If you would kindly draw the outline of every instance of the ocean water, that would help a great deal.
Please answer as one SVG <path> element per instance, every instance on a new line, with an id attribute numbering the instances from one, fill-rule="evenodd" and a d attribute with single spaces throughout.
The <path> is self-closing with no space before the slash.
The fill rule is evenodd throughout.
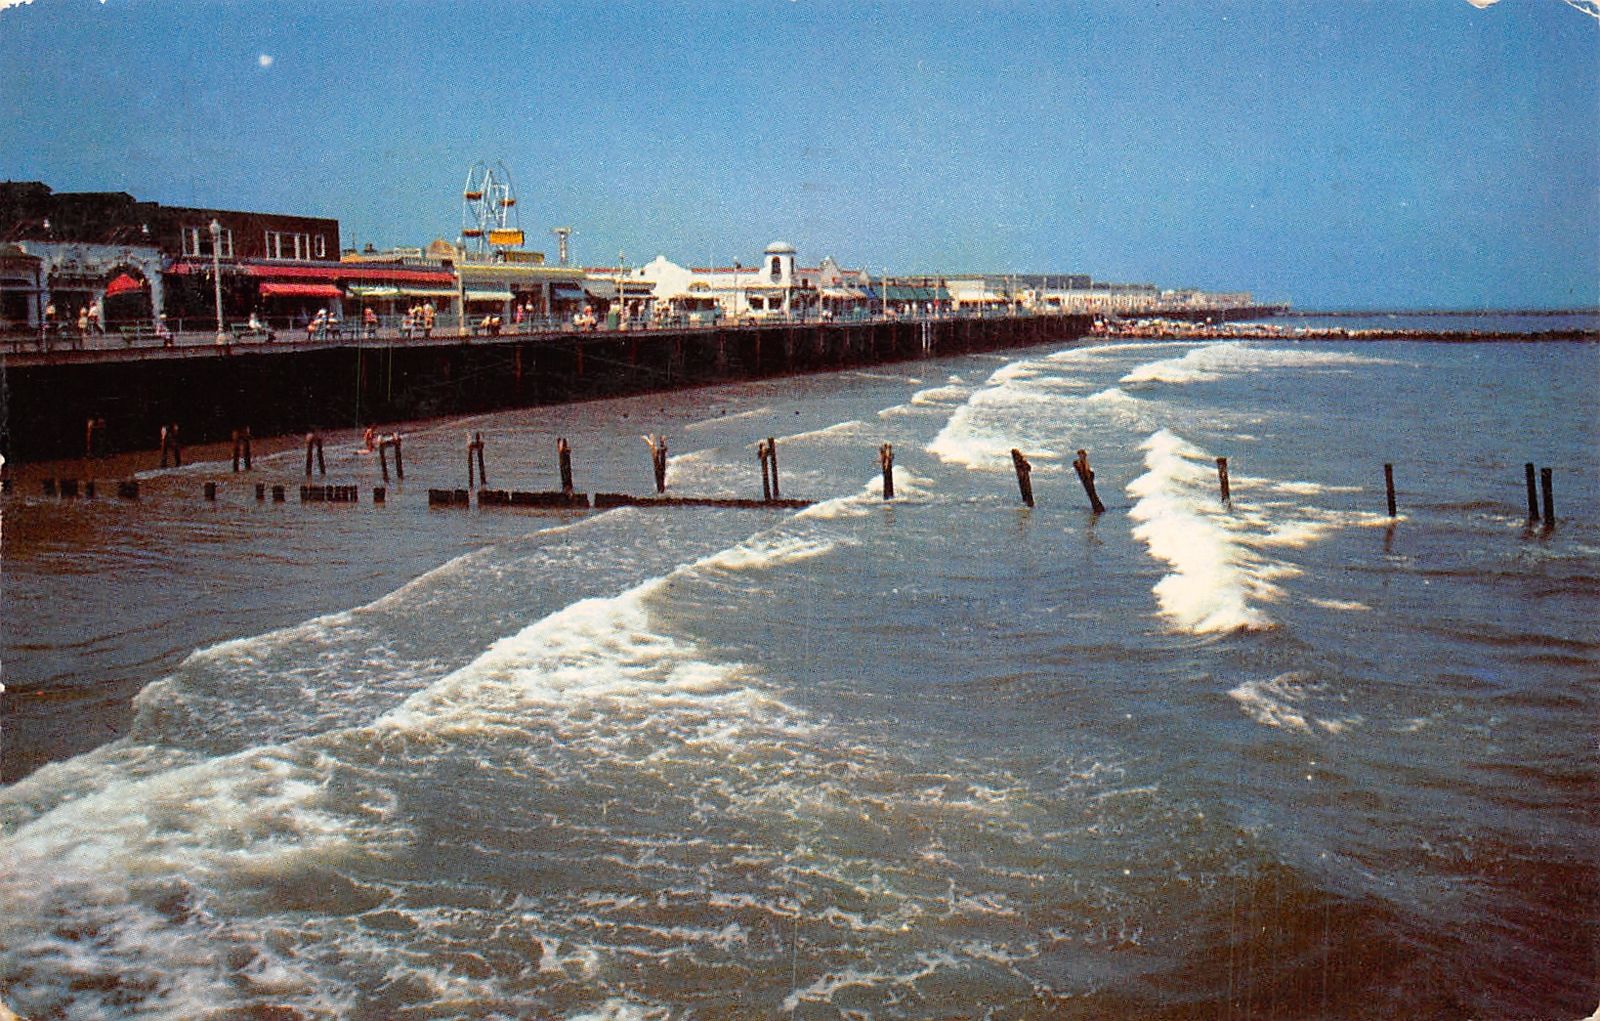
<path id="1" fill-rule="evenodd" d="M 372 506 L 376 467 L 347 434 L 330 438 L 330 481 L 364 486 L 359 506 L 259 504 L 211 450 L 180 470 L 141 468 L 141 502 L 47 500 L 29 483 L 5 501 L 5 787 L 0 788 L 0 998 L 29 1018 L 1574 1018 L 1600 1005 L 1600 819 L 1596 727 L 1600 706 L 1600 347 L 1591 344 L 1081 343 L 407 426 L 406 483 Z M 424 489 L 465 484 L 464 441 L 481 429 L 494 486 L 554 489 L 554 437 L 572 441 L 580 490 L 647 491 L 646 432 L 669 436 L 671 493 L 756 496 L 756 441 L 777 436 L 783 495 L 816 499 L 806 511 L 636 508 L 589 514 L 427 509 Z M 1526 523 L 1522 463 L 1553 467 L 1557 524 Z M 297 485 L 301 453 L 285 445 L 256 459 L 259 480 Z M 1087 448 L 1107 513 L 1090 515 L 1070 461 Z M 1031 459 L 1037 507 L 1020 506 L 1009 450 Z M 882 501 L 876 450 L 894 443 L 896 499 Z M 1385 516 L 1383 463 L 1395 464 L 1400 517 Z M 1230 458 L 1232 506 L 1218 499 L 1215 457 Z M 204 479 L 223 481 L 217 504 L 199 498 Z"/>

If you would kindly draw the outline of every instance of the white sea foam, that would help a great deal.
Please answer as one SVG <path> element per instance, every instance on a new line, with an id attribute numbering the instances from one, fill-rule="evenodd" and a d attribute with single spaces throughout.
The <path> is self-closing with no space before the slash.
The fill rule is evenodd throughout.
<path id="1" fill-rule="evenodd" d="M 1137 366 L 1122 378 L 1122 383 L 1152 383 L 1183 384 L 1214 381 L 1228 376 L 1278 368 L 1309 369 L 1347 368 L 1365 365 L 1392 364 L 1389 360 L 1314 347 L 1286 349 L 1239 341 L 1225 341 L 1194 347 L 1181 357 L 1165 359 Z"/>
<path id="2" fill-rule="evenodd" d="M 1331 735 L 1337 735 L 1362 722 L 1362 717 L 1329 714 L 1318 716 L 1311 713 L 1310 704 L 1326 701 L 1341 702 L 1341 698 L 1330 691 L 1326 684 L 1303 672 L 1288 672 L 1266 680 L 1247 681 L 1230 690 L 1228 694 L 1253 720 L 1266 726 L 1308 734 L 1318 730 Z"/>
<path id="3" fill-rule="evenodd" d="M 768 419 L 772 418 L 775 413 L 773 408 L 764 406 L 746 411 L 712 417 L 700 420 L 687 424 L 683 428 L 687 430 L 694 430 L 714 426 L 731 422 L 755 418 Z"/>
<path id="4" fill-rule="evenodd" d="M 1152 556 L 1167 563 L 1172 570 L 1153 588 L 1162 612 L 1183 629 L 1199 635 L 1271 627 L 1274 620 L 1250 603 L 1252 599 L 1275 599 L 1282 593 L 1260 576 L 1260 562 L 1226 527 L 1204 469 L 1192 460 L 1205 455 L 1168 430 L 1160 430 L 1142 444 L 1147 472 L 1128 484 L 1127 492 L 1138 499 L 1129 515 L 1138 523 L 1132 533 L 1147 544 Z"/>

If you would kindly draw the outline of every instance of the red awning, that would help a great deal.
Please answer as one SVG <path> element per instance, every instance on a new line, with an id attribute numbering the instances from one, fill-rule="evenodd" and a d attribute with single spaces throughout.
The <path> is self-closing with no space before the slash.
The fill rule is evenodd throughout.
<path id="1" fill-rule="evenodd" d="M 333 263 L 323 266 L 296 266 L 253 263 L 242 263 L 237 266 L 239 272 L 249 276 L 291 280 L 296 279 L 354 281 L 377 283 L 427 283 L 445 285 L 455 282 L 454 274 L 448 271 L 385 267 L 360 264 L 345 264 Z"/>
<path id="2" fill-rule="evenodd" d="M 105 294 L 108 297 L 127 292 L 140 290 L 145 287 L 145 283 L 134 278 L 127 274 L 123 273 L 112 279 L 106 287 Z"/>
<path id="3" fill-rule="evenodd" d="M 318 265 L 288 265 L 258 262 L 225 262 L 220 266 L 224 274 L 237 273 L 247 276 L 276 280 L 293 280 L 357 282 L 373 285 L 392 284 L 409 284 L 454 286 L 455 274 L 450 270 L 387 266 L 379 264 L 345 263 L 330 262 Z M 175 275 L 208 274 L 212 269 L 210 261 L 174 261 L 164 272 Z"/>
<path id="4" fill-rule="evenodd" d="M 289 297 L 334 299 L 341 298 L 342 294 L 338 288 L 330 284 L 316 284 L 264 282 L 260 285 L 261 297 Z"/>

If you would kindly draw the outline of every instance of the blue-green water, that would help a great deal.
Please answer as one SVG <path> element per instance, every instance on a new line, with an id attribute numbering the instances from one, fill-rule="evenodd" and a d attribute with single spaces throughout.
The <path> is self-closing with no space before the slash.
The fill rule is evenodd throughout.
<path id="1" fill-rule="evenodd" d="M 260 504 L 217 463 L 146 473 L 139 505 L 7 498 L 5 748 L 27 776 L 0 790 L 0 996 L 29 1017 L 1100 1018 L 1580 1017 L 1600 1003 L 1600 810 L 1596 810 L 1600 581 L 1599 347 L 1581 344 L 1274 343 L 1082 344 L 423 424 L 407 429 L 407 481 L 380 507 L 364 501 L 378 469 L 342 436 L 328 481 L 363 485 L 359 507 Z M 572 440 L 581 489 L 646 491 L 650 467 L 641 432 L 669 435 L 673 493 L 757 496 L 756 440 L 778 437 L 783 495 L 821 500 L 807 511 L 627 509 L 582 516 L 427 510 L 423 489 L 463 483 L 466 432 L 482 430 L 495 486 L 553 489 L 555 436 Z M 1553 467 L 1557 526 L 1527 527 L 1523 462 Z M 1086 447 L 1108 510 L 1091 516 L 1069 462 Z M 261 480 L 297 483 L 298 452 L 259 458 Z M 1037 507 L 1019 506 L 1010 449 L 1031 459 Z M 881 500 L 876 456 L 883 441 L 896 448 L 896 500 Z M 1400 519 L 1384 512 L 1383 463 L 1395 464 Z M 1218 500 L 1214 457 L 1230 458 L 1232 507 Z M 224 479 L 217 505 L 198 498 L 204 478 Z"/>

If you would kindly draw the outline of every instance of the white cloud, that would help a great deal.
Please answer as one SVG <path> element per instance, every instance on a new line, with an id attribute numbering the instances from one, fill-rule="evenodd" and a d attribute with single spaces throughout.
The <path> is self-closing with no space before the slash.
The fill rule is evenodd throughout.
<path id="1" fill-rule="evenodd" d="M 257 58 L 259 66 L 263 68 L 268 68 L 272 66 L 275 58 L 271 54 L 262 53 Z"/>

